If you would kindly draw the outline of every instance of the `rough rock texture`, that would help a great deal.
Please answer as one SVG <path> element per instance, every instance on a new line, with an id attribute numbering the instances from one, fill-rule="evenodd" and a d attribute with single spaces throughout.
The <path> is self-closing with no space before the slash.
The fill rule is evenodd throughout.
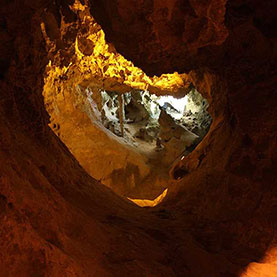
<path id="1" fill-rule="evenodd" d="M 175 123 L 172 117 L 164 110 L 162 110 L 159 117 L 160 129 L 159 136 L 160 142 L 164 147 L 165 154 L 163 159 L 173 162 L 186 148 L 191 146 L 196 140 L 199 137 L 187 129 Z"/>
<path id="2" fill-rule="evenodd" d="M 4 1 L 0 8 L 0 62 L 0 133 L 0 246 L 0 276 L 224 276 L 276 276 L 277 255 L 276 250 L 277 195 L 276 191 L 277 153 L 276 119 L 277 107 L 276 84 L 276 1 L 237 0 L 227 2 L 224 28 L 223 21 L 225 1 L 197 1 L 92 1 L 91 10 L 119 51 L 146 71 L 155 73 L 195 69 L 189 75 L 196 88 L 210 101 L 210 112 L 214 119 L 209 133 L 190 156 L 175 164 L 185 172 L 183 178 L 169 187 L 167 201 L 153 209 L 141 209 L 121 199 L 87 175 L 67 149 L 48 127 L 48 116 L 44 108 L 42 95 L 44 71 L 49 59 L 40 24 L 48 20 L 53 28 L 49 35 L 58 40 L 60 58 L 55 61 L 57 65 L 69 64 L 71 55 L 66 37 L 75 32 L 75 28 L 69 28 L 65 33 L 60 33 L 61 24 L 76 24 L 76 15 L 69 7 L 74 1 L 27 1 Z M 172 31 L 168 29 L 169 23 L 162 14 L 159 19 L 159 5 L 165 5 L 167 10 L 175 13 Z M 195 24 L 183 24 L 190 14 L 194 18 Z M 178 2 L 184 9 L 173 9 Z M 126 33 L 131 34 L 128 43 L 125 38 Z M 88 54 L 92 51 L 86 46 L 84 52 Z M 150 36 L 150 30 L 155 30 L 155 34 Z M 110 9 L 117 11 L 113 16 Z M 114 29 L 116 36 L 110 35 Z M 160 42 L 160 37 L 168 42 Z"/>
<path id="3" fill-rule="evenodd" d="M 102 99 L 100 91 L 105 90 L 119 94 L 128 92 L 137 89 L 146 89 L 153 93 L 163 94 L 174 93 L 179 97 L 185 95 L 189 90 L 190 84 L 187 74 L 164 74 L 160 76 L 149 77 L 140 69 L 136 67 L 117 52 L 111 44 L 106 43 L 103 31 L 90 14 L 89 7 L 77 2 L 69 8 L 71 16 L 65 11 L 59 26 L 59 18 L 53 17 L 51 10 L 47 8 L 46 15 L 41 23 L 41 30 L 47 46 L 49 62 L 46 68 L 43 93 L 45 105 L 50 117 L 50 126 L 89 174 L 121 195 L 131 197 L 149 197 L 154 198 L 165 189 L 167 180 L 163 180 L 161 185 L 159 174 L 153 172 L 148 164 L 148 159 L 137 150 L 125 144 L 124 139 L 120 139 L 105 130 L 95 114 L 95 110 L 88 98 L 88 90 L 100 111 Z M 140 188 L 148 179 L 148 190 Z"/>
<path id="4" fill-rule="evenodd" d="M 196 66 L 195 60 L 199 55 L 199 51 L 205 46 L 213 45 L 214 46 L 219 45 L 225 40 L 228 35 L 228 30 L 224 24 L 224 20 L 226 0 L 168 0 L 164 1 L 154 0 L 145 1 L 127 0 L 110 1 L 108 0 L 91 1 L 94 5 L 91 11 L 95 18 L 105 30 L 108 40 L 113 42 L 119 52 L 124 53 L 125 57 L 132 60 L 135 64 L 142 68 L 149 74 L 161 74 L 170 71 L 184 72 L 184 69 L 190 70 Z M 207 60 L 209 56 L 200 57 Z"/>

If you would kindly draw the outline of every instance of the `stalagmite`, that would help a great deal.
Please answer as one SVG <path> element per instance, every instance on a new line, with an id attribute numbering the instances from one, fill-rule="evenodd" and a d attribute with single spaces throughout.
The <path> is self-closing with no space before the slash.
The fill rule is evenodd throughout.
<path id="1" fill-rule="evenodd" d="M 124 97 L 120 94 L 118 95 L 119 103 L 119 116 L 120 122 L 121 134 L 123 138 L 124 136 L 124 129 L 123 114 L 123 101 L 122 97 Z"/>

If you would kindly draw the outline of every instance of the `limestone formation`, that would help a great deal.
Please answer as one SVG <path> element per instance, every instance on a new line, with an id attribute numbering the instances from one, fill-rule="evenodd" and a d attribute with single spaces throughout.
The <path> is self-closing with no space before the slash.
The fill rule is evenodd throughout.
<path id="1" fill-rule="evenodd" d="M 19 0 L 15 1 L 1 1 L 0 10 L 0 271 L 0 277 L 59 276 L 133 276 L 246 277 L 275 277 L 277 260 L 276 246 L 277 184 L 276 120 L 277 108 L 276 86 L 277 62 L 276 1 L 240 0 L 165 0 L 138 1 L 134 0 L 63 0 L 49 1 Z M 124 122 L 124 137 L 120 137 L 105 128 L 103 118 L 110 112 L 109 116 L 119 120 L 114 99 L 102 102 L 102 91 L 125 94 L 135 90 L 149 91 L 149 95 L 171 95 L 181 99 L 195 88 L 209 103 L 208 111 L 212 118 L 211 126 L 201 142 L 169 163 L 162 158 L 167 143 L 161 139 L 149 143 L 141 140 L 140 145 L 156 148 L 146 160 L 141 152 L 130 151 L 130 144 L 127 140 L 127 129 Z M 191 121 L 187 127 L 198 128 L 193 122 L 194 117 L 206 126 L 210 119 L 205 112 L 198 114 L 191 110 Z M 150 122 L 143 130 L 158 134 L 157 126 Z M 165 132 L 173 140 L 178 140 L 179 130 L 175 136 Z M 97 180 L 87 172 L 95 174 Z M 116 193 L 106 186 L 113 187 Z"/>

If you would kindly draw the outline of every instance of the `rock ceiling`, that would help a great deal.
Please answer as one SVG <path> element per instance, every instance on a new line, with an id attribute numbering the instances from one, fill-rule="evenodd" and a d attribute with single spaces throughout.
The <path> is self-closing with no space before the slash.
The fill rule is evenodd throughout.
<path id="1" fill-rule="evenodd" d="M 5 276 L 215 276 L 238 276 L 242 277 L 277 276 L 276 261 L 276 220 L 277 124 L 276 69 L 277 62 L 276 1 L 240 0 L 230 1 L 208 0 L 129 1 L 125 0 L 79 1 L 68 0 L 46 1 L 19 0 L 1 2 L 0 15 L 0 169 L 0 275 Z M 210 103 L 210 111 L 214 120 L 209 133 L 202 142 L 187 158 L 175 164 L 173 168 L 186 172 L 185 178 L 169 184 L 165 202 L 155 208 L 140 208 L 121 198 L 89 176 L 49 127 L 49 117 L 46 112 L 42 94 L 44 85 L 50 89 L 47 78 L 57 85 L 51 93 L 56 94 L 59 86 L 69 92 L 67 85 L 77 83 L 85 87 L 94 84 L 109 87 L 123 82 L 122 92 L 128 87 L 141 85 L 155 88 L 160 83 L 153 77 L 176 72 L 189 74 L 189 80 Z M 175 88 L 170 81 L 166 90 L 187 86 L 187 75 L 171 75 L 181 81 Z M 91 16 L 103 27 L 108 43 L 104 42 L 103 33 Z M 68 120 L 68 131 L 78 133 Z M 104 66 L 118 63 L 120 69 Z M 70 109 L 75 106 L 69 94 Z M 95 38 L 100 48 L 91 43 Z M 57 97 L 62 102 L 63 96 L 61 92 Z M 101 76 L 101 84 L 97 83 L 97 77 Z M 99 60 L 90 58 L 95 53 Z"/>

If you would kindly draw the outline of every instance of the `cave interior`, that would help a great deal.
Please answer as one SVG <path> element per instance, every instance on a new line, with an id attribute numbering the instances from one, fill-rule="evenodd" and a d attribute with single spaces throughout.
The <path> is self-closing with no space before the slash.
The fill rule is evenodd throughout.
<path id="1" fill-rule="evenodd" d="M 0 259 L 0 277 L 65 276 L 204 277 L 277 277 L 277 75 L 277 2 L 273 0 L 169 0 L 165 1 L 87 0 L 13 0 L 1 2 L 0 11 Z"/>

